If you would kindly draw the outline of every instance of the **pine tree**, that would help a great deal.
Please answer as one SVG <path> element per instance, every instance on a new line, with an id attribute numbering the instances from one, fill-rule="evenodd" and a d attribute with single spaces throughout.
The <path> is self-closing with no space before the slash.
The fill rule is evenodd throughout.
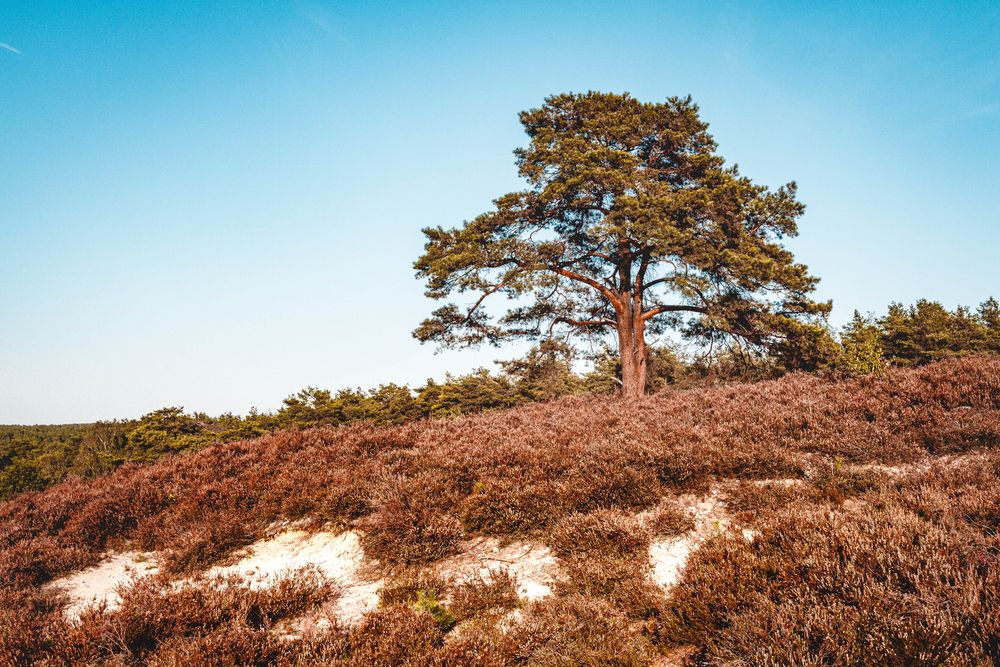
<path id="1" fill-rule="evenodd" d="M 510 338 L 544 339 L 565 331 L 610 337 L 618 348 L 623 396 L 633 399 L 643 394 L 648 370 L 647 336 L 672 328 L 708 347 L 737 338 L 745 348 L 764 352 L 785 346 L 790 364 L 814 363 L 802 356 L 814 348 L 830 305 L 809 298 L 817 282 L 780 242 L 797 234 L 797 219 L 804 213 L 793 182 L 772 192 L 725 164 L 690 98 L 670 98 L 661 103 L 642 103 L 628 94 L 589 93 L 550 96 L 541 107 L 520 114 L 530 145 L 515 152 L 519 172 L 529 188 L 498 197 L 494 208 L 456 229 L 427 228 L 425 253 L 414 263 L 420 277 L 426 279 L 428 297 L 441 300 L 456 294 L 471 294 L 470 305 L 451 303 L 438 309 L 413 334 L 419 339 L 447 346 L 498 343 Z M 502 315 L 491 317 L 483 303 L 499 294 L 512 300 Z"/>

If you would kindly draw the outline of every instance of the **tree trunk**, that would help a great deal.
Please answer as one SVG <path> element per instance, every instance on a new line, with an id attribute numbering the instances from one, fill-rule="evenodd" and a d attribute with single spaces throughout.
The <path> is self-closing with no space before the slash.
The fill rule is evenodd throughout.
<path id="1" fill-rule="evenodd" d="M 644 322 L 641 317 L 641 308 L 634 311 L 621 314 L 618 323 L 619 353 L 622 377 L 622 397 L 626 400 L 636 400 L 642 397 L 645 392 L 647 369 L 647 351 L 644 336 Z"/>

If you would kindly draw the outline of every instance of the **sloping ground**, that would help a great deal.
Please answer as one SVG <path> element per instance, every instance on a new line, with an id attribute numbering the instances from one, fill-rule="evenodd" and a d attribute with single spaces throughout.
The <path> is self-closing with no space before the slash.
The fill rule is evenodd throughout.
<path id="1" fill-rule="evenodd" d="M 380 578 L 378 564 L 366 562 L 358 532 L 351 530 L 338 533 L 326 531 L 308 532 L 291 528 L 233 553 L 234 563 L 210 567 L 196 577 L 196 581 L 210 580 L 223 587 L 235 576 L 252 589 L 273 587 L 295 572 L 307 569 L 318 573 L 336 587 L 337 597 L 322 610 L 345 626 L 356 626 L 367 613 L 378 606 L 379 592 L 385 582 Z M 433 563 L 433 572 L 443 580 L 460 586 L 471 581 L 487 580 L 498 570 L 513 577 L 517 599 L 526 602 L 541 600 L 552 594 L 560 575 L 558 561 L 546 545 L 525 539 L 502 543 L 495 537 L 469 539 L 460 545 L 457 553 Z M 67 601 L 62 611 L 69 621 L 78 621 L 84 610 L 96 607 L 108 612 L 118 609 L 121 603 L 120 591 L 136 581 L 159 573 L 157 553 L 125 552 L 110 553 L 97 565 L 72 573 L 46 584 L 46 588 L 62 594 Z M 650 574 L 653 581 L 666 589 L 675 584 L 690 553 L 708 537 L 730 522 L 714 494 L 693 504 L 690 511 L 697 519 L 696 528 L 683 535 L 653 541 L 649 546 Z M 190 585 L 190 580 L 180 580 L 177 585 Z"/>
<path id="2" fill-rule="evenodd" d="M 284 433 L 114 473 L 92 482 L 75 481 L 0 505 L 0 662 L 231 664 L 647 664 L 657 661 L 721 664 L 991 664 L 1000 659 L 1000 590 L 997 529 L 1000 500 L 1000 360 L 966 359 L 866 379 L 836 382 L 796 375 L 772 382 L 659 394 L 631 407 L 599 397 L 577 398 L 473 417 L 380 429 L 357 427 Z M 113 595 L 96 585 L 126 573 L 140 551 L 158 571 Z M 89 599 L 104 596 L 109 604 L 86 610 Z M 269 532 L 277 522 L 296 522 L 282 533 Z"/>

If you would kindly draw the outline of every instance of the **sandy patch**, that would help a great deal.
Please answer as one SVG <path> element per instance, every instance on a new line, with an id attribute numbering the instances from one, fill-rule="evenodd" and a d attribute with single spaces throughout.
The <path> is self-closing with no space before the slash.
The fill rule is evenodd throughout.
<path id="1" fill-rule="evenodd" d="M 559 573 L 557 561 L 546 546 L 532 541 L 516 541 L 504 544 L 492 537 L 467 540 L 461 545 L 459 554 L 439 561 L 435 566 L 438 573 L 459 583 L 479 577 L 488 577 L 491 570 L 507 569 L 517 579 L 520 597 L 530 601 L 540 599 L 550 595 Z"/>
<path id="2" fill-rule="evenodd" d="M 103 603 L 106 610 L 114 610 L 120 605 L 121 599 L 118 591 L 139 579 L 156 574 L 159 570 L 155 555 L 147 552 L 109 553 L 99 564 L 51 582 L 47 586 L 58 590 L 66 596 L 67 604 L 63 611 L 66 618 L 72 621 L 78 620 L 82 612 L 89 607 Z"/>
<path id="3" fill-rule="evenodd" d="M 649 546 L 649 556 L 652 578 L 659 586 L 668 589 L 676 584 L 691 553 L 710 537 L 725 531 L 731 522 L 718 495 L 718 489 L 713 489 L 709 495 L 700 500 L 692 499 L 689 508 L 695 518 L 695 529 L 682 536 L 654 539 Z"/>
<path id="4" fill-rule="evenodd" d="M 988 459 L 990 455 L 983 451 L 971 451 L 937 456 L 927 455 L 913 462 L 893 464 L 887 464 L 875 462 L 860 464 L 846 463 L 842 466 L 844 470 L 856 472 L 874 472 L 884 474 L 891 478 L 897 478 L 926 473 L 935 468 L 950 468 L 955 466 L 984 464 Z"/>
<path id="5" fill-rule="evenodd" d="M 756 486 L 772 486 L 784 488 L 788 488 L 805 485 L 807 480 L 799 478 L 775 478 L 773 479 L 764 479 L 748 480 L 749 483 Z"/>
<path id="6" fill-rule="evenodd" d="M 237 563 L 213 567 L 206 573 L 207 577 L 238 575 L 244 578 L 247 585 L 253 588 L 270 586 L 280 578 L 295 570 L 307 567 L 315 568 L 335 584 L 339 593 L 337 599 L 322 611 L 333 615 L 344 625 L 353 625 L 378 604 L 378 592 L 383 582 L 372 576 L 365 567 L 364 554 L 356 531 L 336 533 L 322 531 L 311 533 L 300 530 L 288 530 L 272 537 L 258 542 L 236 553 Z"/>

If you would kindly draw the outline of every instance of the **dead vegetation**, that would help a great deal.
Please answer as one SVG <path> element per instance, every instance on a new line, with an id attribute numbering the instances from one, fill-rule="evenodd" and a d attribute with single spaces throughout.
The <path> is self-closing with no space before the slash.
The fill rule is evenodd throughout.
<path id="1" fill-rule="evenodd" d="M 0 504 L 0 664 L 322 664 L 493 665 L 648 664 L 666 650 L 697 664 L 988 664 L 1000 660 L 1000 583 L 998 579 L 1000 499 L 1000 360 L 972 357 L 848 382 L 795 374 L 775 381 L 660 393 L 631 406 L 595 397 L 578 397 L 486 415 L 381 428 L 363 426 L 285 432 L 118 471 L 95 481 L 72 481 Z M 266 537 L 273 522 L 301 519 L 305 530 L 355 530 L 367 559 L 384 579 L 379 605 L 352 627 L 333 620 L 290 636 L 275 629 L 311 611 L 327 608 L 342 594 L 334 578 L 309 569 L 273 579 L 268 586 L 177 585 L 214 565 L 239 563 L 239 550 Z M 156 552 L 160 572 L 121 591 L 120 606 L 83 611 L 75 623 L 63 613 L 67 601 L 44 583 L 102 562 L 108 551 Z M 488 552 L 546 548 L 558 573 L 532 602 L 514 565 L 488 561 Z M 651 551 L 685 547 L 673 586 L 659 586 Z M 732 523 L 689 511 L 692 499 L 725 503 Z"/>

